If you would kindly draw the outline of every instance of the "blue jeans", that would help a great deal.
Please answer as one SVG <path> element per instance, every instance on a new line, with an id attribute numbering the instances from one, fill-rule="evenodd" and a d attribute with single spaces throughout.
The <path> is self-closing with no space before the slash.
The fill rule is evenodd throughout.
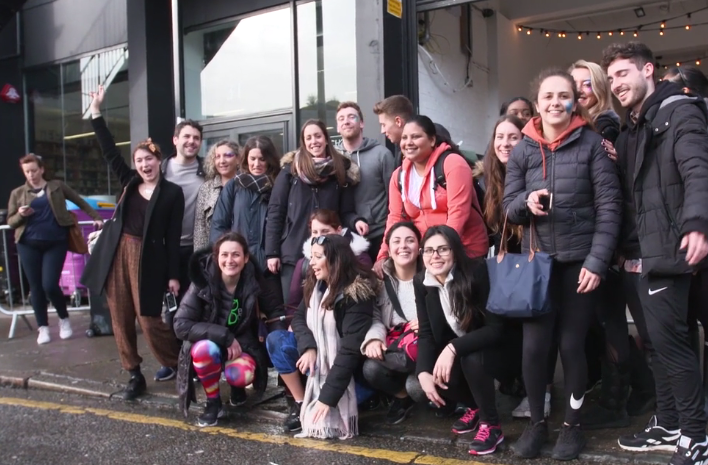
<path id="1" fill-rule="evenodd" d="M 48 326 L 47 304 L 49 299 L 55 308 L 60 319 L 68 318 L 66 299 L 59 285 L 59 281 L 67 253 L 68 245 L 67 240 L 57 241 L 38 241 L 21 239 L 17 246 L 22 267 L 29 283 L 31 295 L 31 302 L 38 326 Z"/>
<path id="2" fill-rule="evenodd" d="M 266 347 L 274 367 L 279 374 L 289 374 L 297 371 L 296 363 L 300 356 L 297 347 L 297 343 L 294 333 L 284 330 L 277 330 L 270 333 L 266 339 Z M 358 403 L 361 403 L 369 399 L 375 392 L 367 386 L 361 374 L 361 370 L 357 370 L 354 374 L 356 394 Z"/>

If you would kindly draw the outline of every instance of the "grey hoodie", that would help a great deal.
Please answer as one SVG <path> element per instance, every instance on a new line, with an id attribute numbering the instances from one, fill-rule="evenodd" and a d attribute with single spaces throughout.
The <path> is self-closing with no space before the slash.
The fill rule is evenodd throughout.
<path id="1" fill-rule="evenodd" d="M 346 150 L 340 141 L 336 148 L 360 167 L 360 182 L 355 191 L 355 206 L 357 215 L 366 219 L 369 226 L 368 239 L 382 237 L 384 233 L 388 214 L 388 196 L 390 179 L 395 168 L 395 160 L 390 151 L 376 140 L 364 138 L 360 148 L 352 152 Z"/>

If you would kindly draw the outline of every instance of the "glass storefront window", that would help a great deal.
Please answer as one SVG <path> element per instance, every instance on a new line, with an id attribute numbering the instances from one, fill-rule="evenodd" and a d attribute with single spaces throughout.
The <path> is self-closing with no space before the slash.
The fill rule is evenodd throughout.
<path id="1" fill-rule="evenodd" d="M 184 51 L 183 55 L 186 117 L 198 120 L 222 117 L 235 117 L 279 110 L 288 110 L 292 108 L 292 34 L 290 8 L 282 8 L 237 20 L 229 24 L 216 26 L 187 33 L 183 41 Z"/>
<path id="2" fill-rule="evenodd" d="M 114 196 L 121 191 L 118 180 L 111 172 L 103 158 L 97 141 L 91 128 L 88 107 L 90 103 L 89 92 L 96 89 L 102 83 L 107 89 L 102 113 L 124 157 L 130 161 L 130 133 L 128 107 L 129 96 L 127 66 L 127 50 L 117 49 L 80 59 L 76 61 L 27 72 L 26 79 L 30 150 L 43 157 L 51 176 L 66 182 L 82 196 Z"/>
<path id="3" fill-rule="evenodd" d="M 312 118 L 324 121 L 331 136 L 336 136 L 336 108 L 341 101 L 357 101 L 356 31 L 355 26 L 356 17 L 355 0 L 318 0 L 298 5 L 297 15 L 299 92 L 299 118 L 301 124 Z"/>

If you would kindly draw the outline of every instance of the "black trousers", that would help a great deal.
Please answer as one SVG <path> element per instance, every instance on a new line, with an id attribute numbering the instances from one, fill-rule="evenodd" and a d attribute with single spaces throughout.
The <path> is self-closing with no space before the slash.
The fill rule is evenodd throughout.
<path id="1" fill-rule="evenodd" d="M 682 434 L 700 442 L 705 441 L 707 417 L 704 408 L 703 390 L 698 360 L 691 346 L 688 323 L 689 291 L 691 286 L 692 274 L 663 277 L 647 275 L 639 279 L 637 289 L 646 322 L 646 329 L 651 343 L 650 348 L 657 395 L 657 416 L 660 425 L 668 429 L 681 429 Z"/>
<path id="2" fill-rule="evenodd" d="M 461 402 L 469 408 L 479 409 L 480 420 L 491 425 L 499 425 L 500 421 L 496 406 L 494 378 L 485 367 L 483 350 L 456 359 L 451 374 L 447 390 L 438 389 L 439 395 L 447 401 Z M 407 378 L 406 389 L 410 396 L 417 402 L 427 402 L 427 397 L 421 387 L 417 377 L 413 376 Z"/>
<path id="3" fill-rule="evenodd" d="M 551 297 L 553 301 L 553 311 L 540 317 L 524 320 L 523 325 L 523 352 L 522 369 L 533 423 L 544 420 L 544 403 L 548 373 L 549 353 L 551 349 L 556 323 L 561 359 L 564 373 L 565 415 L 565 422 L 571 425 L 580 424 L 580 411 L 584 398 L 587 381 L 587 365 L 585 355 L 585 342 L 588 330 L 596 317 L 599 294 L 597 289 L 591 292 L 583 294 L 577 293 L 579 275 L 582 268 L 582 262 L 568 263 L 554 262 L 550 285 Z"/>

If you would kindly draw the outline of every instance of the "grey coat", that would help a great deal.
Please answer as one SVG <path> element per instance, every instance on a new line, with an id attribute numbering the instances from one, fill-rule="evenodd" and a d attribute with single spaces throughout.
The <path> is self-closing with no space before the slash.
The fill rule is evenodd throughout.
<path id="1" fill-rule="evenodd" d="M 210 235 L 212 219 L 215 211 L 215 207 L 223 188 L 221 178 L 222 177 L 218 176 L 207 181 L 200 187 L 197 198 L 195 213 L 194 236 L 194 250 L 201 250 L 210 245 Z"/>
<path id="2" fill-rule="evenodd" d="M 384 235 L 388 213 L 388 199 L 389 185 L 392 174 L 396 167 L 395 160 L 390 151 L 373 139 L 364 138 L 360 148 L 351 152 L 346 151 L 340 144 L 340 150 L 355 163 L 359 166 L 361 179 L 355 190 L 355 203 L 357 216 L 364 218 L 369 226 L 368 238 L 378 238 Z"/>
<path id="3" fill-rule="evenodd" d="M 583 267 L 603 277 L 612 259 L 619 236 L 621 221 L 621 192 L 617 168 L 601 145 L 602 137 L 586 127 L 581 127 L 573 131 L 554 152 L 526 136 L 514 149 L 508 162 L 503 203 L 510 223 L 529 226 L 532 215 L 525 205 L 530 192 L 546 188 L 553 195 L 552 206 L 548 216 L 535 217 L 535 247 L 539 250 L 550 254 L 559 262 L 584 262 Z M 530 228 L 525 226 L 522 250 L 529 251 Z M 544 180 L 544 165 L 542 152 L 545 153 L 546 176 Z"/>

